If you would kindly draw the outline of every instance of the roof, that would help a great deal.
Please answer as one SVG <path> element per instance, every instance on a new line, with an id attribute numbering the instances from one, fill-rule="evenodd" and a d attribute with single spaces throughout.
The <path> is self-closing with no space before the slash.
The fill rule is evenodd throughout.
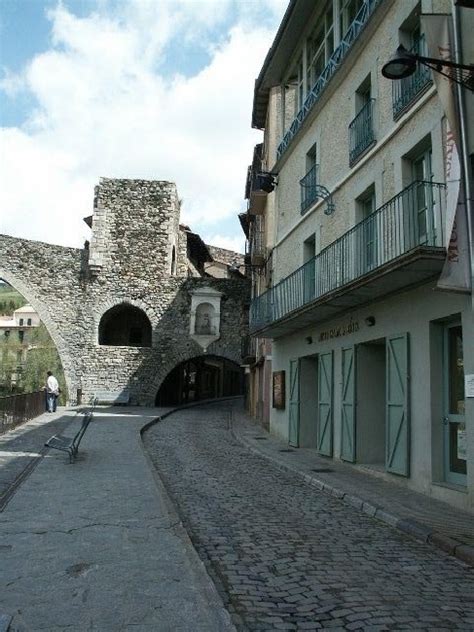
<path id="1" fill-rule="evenodd" d="M 207 246 L 199 235 L 190 231 L 186 231 L 187 241 L 190 257 L 197 261 L 204 262 L 208 262 L 213 260 L 211 255 Z"/>
<path id="2" fill-rule="evenodd" d="M 246 211 L 245 213 L 240 213 L 238 216 L 239 221 L 241 225 L 243 231 L 248 240 L 249 236 L 249 228 L 250 220 L 249 215 Z"/>
<path id="3" fill-rule="evenodd" d="M 15 310 L 14 313 L 36 313 L 36 311 L 31 305 L 27 304 Z"/>
<path id="4" fill-rule="evenodd" d="M 209 251 L 214 261 L 226 264 L 227 265 L 235 265 L 237 266 L 244 265 L 244 255 L 240 253 L 230 250 L 218 247 L 207 245 Z"/>
<path id="5" fill-rule="evenodd" d="M 265 126 L 270 89 L 282 82 L 284 72 L 287 68 L 288 62 L 300 40 L 299 36 L 303 31 L 311 17 L 319 0 L 290 0 L 290 1 L 271 47 L 268 52 L 258 77 L 255 82 L 252 118 L 252 127 L 262 130 Z"/>

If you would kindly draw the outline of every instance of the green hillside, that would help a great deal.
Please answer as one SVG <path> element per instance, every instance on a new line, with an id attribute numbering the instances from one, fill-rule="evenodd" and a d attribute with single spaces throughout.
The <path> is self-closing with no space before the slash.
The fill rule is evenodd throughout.
<path id="1" fill-rule="evenodd" d="M 17 291 L 14 288 L 7 284 L 2 282 L 0 285 L 0 315 L 12 315 L 13 311 L 21 307 L 27 303 L 26 299 Z"/>

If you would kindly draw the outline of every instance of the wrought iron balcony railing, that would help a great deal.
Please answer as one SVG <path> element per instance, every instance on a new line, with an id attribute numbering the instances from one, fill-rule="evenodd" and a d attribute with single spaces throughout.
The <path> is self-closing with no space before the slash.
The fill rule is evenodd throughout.
<path id="1" fill-rule="evenodd" d="M 375 99 L 369 99 L 349 125 L 349 140 L 350 144 L 349 157 L 350 166 L 352 166 L 365 150 L 375 142 L 374 121 L 374 109 Z"/>
<path id="2" fill-rule="evenodd" d="M 375 10 L 382 0 L 365 0 L 363 4 L 343 38 L 329 59 L 327 64 L 320 76 L 311 90 L 308 94 L 302 106 L 296 115 L 290 127 L 284 136 L 277 149 L 277 158 L 281 157 L 300 128 L 303 122 L 315 104 L 319 99 L 330 79 L 344 60 L 353 44 L 359 36 Z"/>
<path id="3" fill-rule="evenodd" d="M 261 216 L 256 216 L 250 225 L 249 238 L 249 251 L 251 264 L 257 266 L 263 265 L 265 262 L 265 244 L 264 221 Z"/>
<path id="4" fill-rule="evenodd" d="M 319 165 L 314 165 L 300 181 L 301 189 L 301 213 L 303 214 L 318 198 L 318 188 L 317 190 Z"/>
<path id="5" fill-rule="evenodd" d="M 251 362 L 255 362 L 256 358 L 257 350 L 257 338 L 249 336 L 244 336 L 241 340 L 241 356 L 244 361 Z"/>
<path id="6" fill-rule="evenodd" d="M 250 312 L 250 331 L 255 332 L 289 315 L 296 310 L 358 279 L 384 265 L 421 246 L 430 247 L 443 247 L 441 219 L 445 184 L 416 181 L 402 191 L 369 216 L 351 229 L 298 269 L 252 301 Z"/>
<path id="7" fill-rule="evenodd" d="M 432 71 L 428 67 L 421 64 L 417 64 L 415 72 L 410 76 L 400 80 L 392 82 L 392 101 L 393 115 L 394 119 L 399 118 L 422 93 L 428 86 L 432 84 Z M 425 38 L 422 34 L 419 39 L 409 51 L 426 57 L 427 49 Z"/>

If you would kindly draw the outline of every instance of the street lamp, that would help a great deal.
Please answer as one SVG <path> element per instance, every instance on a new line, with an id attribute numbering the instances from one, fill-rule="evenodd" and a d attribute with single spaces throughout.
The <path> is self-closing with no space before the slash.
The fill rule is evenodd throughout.
<path id="1" fill-rule="evenodd" d="M 381 71 L 383 76 L 391 80 L 399 80 L 414 74 L 418 62 L 441 74 L 471 91 L 474 91 L 474 65 L 467 65 L 459 64 L 446 60 L 427 57 L 416 54 L 409 51 L 401 44 L 395 53 L 389 61 L 384 64 Z"/>

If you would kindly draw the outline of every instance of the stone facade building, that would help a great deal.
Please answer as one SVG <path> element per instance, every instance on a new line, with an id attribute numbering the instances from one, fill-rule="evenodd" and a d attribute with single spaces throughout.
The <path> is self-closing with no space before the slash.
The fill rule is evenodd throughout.
<path id="1" fill-rule="evenodd" d="M 212 255 L 200 237 L 179 223 L 180 206 L 175 185 L 169 182 L 157 181 L 102 179 L 95 193 L 93 216 L 85 219 L 92 231 L 90 243 L 86 242 L 84 249 L 62 247 L 5 236 L 0 236 L 0 276 L 22 293 L 38 313 L 56 345 L 63 365 L 70 401 L 88 401 L 97 391 L 128 392 L 133 403 L 152 406 L 157 400 L 160 386 L 170 372 L 196 358 L 203 359 L 198 364 L 203 375 L 187 375 L 186 380 L 211 380 L 205 392 L 209 396 L 241 393 L 240 340 L 246 329 L 245 307 L 248 303 L 248 282 L 241 272 L 238 252 L 233 254 L 236 263 L 215 279 L 205 271 L 205 264 L 220 260 Z M 199 335 L 192 329 L 191 301 L 212 320 L 213 336 Z M 188 382 L 185 401 L 199 397 L 199 387 L 190 389 Z M 177 382 L 175 393 L 168 396 L 180 403 L 184 399 Z M 218 307 L 207 309 L 210 290 Z"/>
<path id="2" fill-rule="evenodd" d="M 471 286 L 474 245 L 473 235 L 459 223 L 474 221 L 462 189 L 472 185 L 472 173 L 468 166 L 474 155 L 473 97 L 466 88 L 456 94 L 458 111 L 465 100 L 464 129 L 442 95 L 453 92 L 448 80 L 420 64 L 402 81 L 389 81 L 380 72 L 399 45 L 425 56 L 458 55 L 457 62 L 472 63 L 474 10 L 446 0 L 316 0 L 291 0 L 255 85 L 252 125 L 265 131 L 256 169 L 278 178 L 274 192 L 259 177 L 251 179 L 247 221 L 251 260 L 260 267 L 252 288 L 250 330 L 256 340 L 271 340 L 271 355 L 263 353 L 262 366 L 271 366 L 272 385 L 263 379 L 264 392 L 255 397 L 271 406 L 270 430 L 293 446 L 310 448 L 330 459 L 340 459 L 379 477 L 474 511 L 474 317 Z M 453 27 L 464 47 L 443 35 L 432 36 L 436 26 Z M 263 219 L 274 233 L 255 240 Z M 462 157 L 456 176 L 456 151 Z"/>

